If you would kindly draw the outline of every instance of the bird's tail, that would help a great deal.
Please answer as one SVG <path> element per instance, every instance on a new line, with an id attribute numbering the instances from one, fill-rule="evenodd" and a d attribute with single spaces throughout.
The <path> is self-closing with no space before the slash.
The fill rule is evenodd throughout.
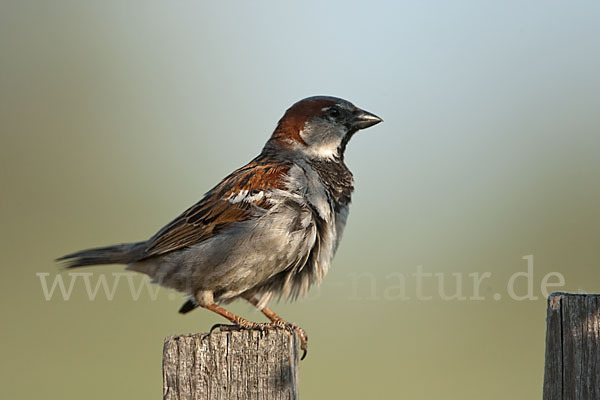
<path id="1" fill-rule="evenodd" d="M 128 264 L 137 261 L 142 258 L 146 247 L 146 242 L 137 242 L 135 243 L 128 243 L 110 246 L 88 249 L 69 254 L 59 258 L 55 261 L 64 261 L 66 268 L 71 268 L 94 265 L 107 264 Z"/>

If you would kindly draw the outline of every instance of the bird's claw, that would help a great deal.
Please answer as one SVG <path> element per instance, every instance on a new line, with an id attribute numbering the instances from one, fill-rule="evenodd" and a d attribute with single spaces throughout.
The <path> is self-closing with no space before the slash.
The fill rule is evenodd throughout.
<path id="1" fill-rule="evenodd" d="M 245 322 L 240 321 L 233 324 L 224 324 L 218 323 L 212 326 L 209 332 L 210 335 L 215 329 L 219 329 L 220 331 L 225 332 L 238 331 L 242 329 L 251 330 L 258 330 L 263 332 L 271 326 L 271 324 L 265 323 L 256 323 L 247 321 Z"/>
<path id="2" fill-rule="evenodd" d="M 292 333 L 297 333 L 300 339 L 301 343 L 301 349 L 303 352 L 301 359 L 303 361 L 307 354 L 307 347 L 308 337 L 306 333 L 303 329 L 296 325 L 292 323 L 281 320 L 276 320 L 278 321 L 273 321 L 271 325 L 278 328 L 285 329 Z"/>
<path id="3" fill-rule="evenodd" d="M 216 329 L 218 329 L 223 332 L 226 331 L 230 331 L 234 330 L 238 328 L 236 325 L 231 325 L 219 323 L 217 323 L 211 327 L 209 331 L 209 335 Z"/>
<path id="4" fill-rule="evenodd" d="M 223 332 L 239 331 L 240 329 L 257 330 L 263 332 L 269 328 L 274 328 L 284 329 L 292 333 L 297 333 L 300 339 L 301 344 L 300 347 L 303 352 L 301 359 L 303 361 L 307 354 L 307 347 L 308 337 L 305 331 L 297 325 L 281 320 L 270 323 L 256 323 L 248 321 L 241 321 L 234 324 L 224 324 L 218 323 L 212 326 L 209 332 L 209 336 L 216 328 Z"/>

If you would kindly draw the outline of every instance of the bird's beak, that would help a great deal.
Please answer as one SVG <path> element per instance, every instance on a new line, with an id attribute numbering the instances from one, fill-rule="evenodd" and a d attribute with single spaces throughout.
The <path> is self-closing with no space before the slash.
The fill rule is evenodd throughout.
<path id="1" fill-rule="evenodd" d="M 353 128 L 358 130 L 367 128 L 377 124 L 383 121 L 382 119 L 371 113 L 364 110 L 358 109 L 354 114 L 354 116 L 351 122 Z"/>

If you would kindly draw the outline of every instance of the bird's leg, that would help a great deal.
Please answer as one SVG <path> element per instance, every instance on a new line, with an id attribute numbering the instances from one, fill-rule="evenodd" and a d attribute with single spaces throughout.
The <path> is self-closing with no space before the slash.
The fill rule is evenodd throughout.
<path id="1" fill-rule="evenodd" d="M 214 312 L 220 315 L 239 327 L 247 329 L 262 329 L 267 328 L 268 324 L 257 323 L 249 321 L 237 315 L 214 303 L 211 303 L 207 305 L 200 305 L 204 308 Z M 223 324 L 215 324 L 210 330 L 210 332 L 217 328 L 221 329 L 226 330 L 228 326 Z"/>
<path id="2" fill-rule="evenodd" d="M 271 321 L 271 325 L 293 331 L 297 332 L 300 338 L 301 342 L 301 349 L 303 350 L 303 354 L 300 360 L 303 360 L 307 353 L 307 345 L 308 337 L 305 331 L 301 328 L 293 323 L 288 322 L 284 320 L 277 314 L 267 307 L 259 308 L 258 301 L 254 297 L 250 297 L 245 299 L 256 307 Z"/>

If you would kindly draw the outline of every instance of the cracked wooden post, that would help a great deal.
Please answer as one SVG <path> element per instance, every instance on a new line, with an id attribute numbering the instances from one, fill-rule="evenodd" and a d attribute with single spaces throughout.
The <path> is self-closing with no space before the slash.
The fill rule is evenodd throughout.
<path id="1" fill-rule="evenodd" d="M 240 400 L 251 399 L 298 399 L 298 364 L 299 360 L 298 343 L 298 336 L 282 329 L 269 329 L 263 332 L 256 330 L 215 331 L 211 334 L 195 334 L 167 337 L 164 344 L 163 355 L 163 399 L 170 400 L 215 399 L 236 399 Z"/>
<path id="2" fill-rule="evenodd" d="M 553 293 L 548 297 L 545 367 L 543 395 L 544 400 L 569 399 L 600 399 L 600 295 L 584 295 L 564 293 Z"/>

